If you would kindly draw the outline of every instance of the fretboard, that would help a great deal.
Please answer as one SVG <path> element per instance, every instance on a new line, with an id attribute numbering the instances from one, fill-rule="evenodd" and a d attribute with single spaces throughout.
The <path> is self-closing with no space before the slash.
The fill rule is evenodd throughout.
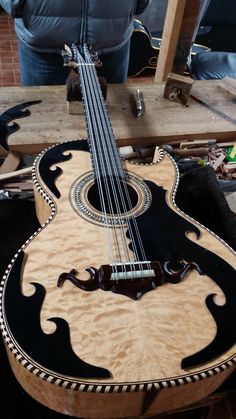
<path id="1" fill-rule="evenodd" d="M 115 177 L 124 178 L 124 174 L 112 127 L 110 121 L 97 74 L 96 68 L 90 57 L 89 53 L 85 48 L 85 62 L 79 62 L 79 68 L 80 82 L 86 121 L 89 144 L 91 155 L 92 164 L 94 172 L 95 178 L 102 177 Z"/>

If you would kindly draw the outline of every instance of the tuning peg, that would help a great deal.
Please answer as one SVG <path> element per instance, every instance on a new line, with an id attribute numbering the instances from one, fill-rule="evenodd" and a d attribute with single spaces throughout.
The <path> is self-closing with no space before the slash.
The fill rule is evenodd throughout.
<path id="1" fill-rule="evenodd" d="M 70 48 L 69 49 L 68 45 L 64 45 L 64 50 L 61 51 L 61 54 L 63 58 L 64 64 L 64 66 L 69 66 L 70 64 L 70 62 L 72 58 L 72 52 Z"/>
<path id="2" fill-rule="evenodd" d="M 62 49 L 61 54 L 63 58 L 63 62 L 64 66 L 69 66 L 70 62 L 70 58 L 67 52 L 63 50 Z"/>
<path id="3" fill-rule="evenodd" d="M 72 45 L 71 49 L 69 46 L 65 44 L 64 48 L 65 49 L 61 51 L 62 58 L 63 56 L 64 66 L 74 67 L 72 68 L 76 69 L 78 67 L 78 63 L 77 63 L 75 58 L 76 56 L 76 50 L 74 45 Z"/>
<path id="4" fill-rule="evenodd" d="M 97 52 L 90 52 L 90 56 L 92 61 L 96 68 L 97 67 L 101 67 L 102 65 L 102 63 L 98 56 Z"/>
<path id="5" fill-rule="evenodd" d="M 70 47 L 66 44 L 64 46 L 65 53 L 66 51 L 68 54 L 68 55 L 72 56 L 72 51 Z"/>

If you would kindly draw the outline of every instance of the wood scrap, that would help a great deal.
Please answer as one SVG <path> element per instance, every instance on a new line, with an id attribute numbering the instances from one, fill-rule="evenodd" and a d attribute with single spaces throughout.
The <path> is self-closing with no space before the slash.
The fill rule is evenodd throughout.
<path id="1" fill-rule="evenodd" d="M 4 160 L 4 161 L 0 167 L 0 174 L 3 174 L 15 171 L 19 166 L 20 164 L 20 157 L 19 153 L 13 151 L 9 151 L 9 152 Z"/>
<path id="2" fill-rule="evenodd" d="M 29 174 L 31 174 L 32 170 L 32 167 L 27 167 L 22 169 L 16 170 L 12 172 L 0 174 L 0 181 L 6 180 L 12 178 Z"/>
<path id="3" fill-rule="evenodd" d="M 20 182 L 4 183 L 3 188 L 4 189 L 14 191 L 14 192 L 19 191 L 29 191 L 33 190 L 33 182 L 31 181 L 22 181 Z"/>
<path id="4" fill-rule="evenodd" d="M 225 78 L 221 79 L 218 85 L 221 88 L 225 90 L 235 96 L 236 96 L 236 79 L 235 79 L 228 77 L 223 77 Z"/>

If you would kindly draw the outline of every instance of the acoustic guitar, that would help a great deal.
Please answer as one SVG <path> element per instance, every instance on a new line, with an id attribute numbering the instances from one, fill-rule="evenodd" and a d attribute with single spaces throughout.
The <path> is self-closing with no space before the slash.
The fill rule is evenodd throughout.
<path id="1" fill-rule="evenodd" d="M 130 51 L 130 55 L 128 73 L 128 77 L 134 77 L 142 73 L 146 69 L 155 70 L 161 45 L 162 38 L 156 37 L 151 35 L 151 34 L 141 21 L 135 19 L 133 32 L 131 38 Z M 191 49 L 191 55 L 194 55 L 200 52 L 207 51 L 211 50 L 208 47 L 194 43 Z"/>
<path id="2" fill-rule="evenodd" d="M 194 403 L 215 390 L 234 371 L 236 355 L 235 340 L 236 296 L 235 252 L 217 236 L 181 211 L 175 204 L 175 194 L 178 183 L 178 170 L 172 158 L 160 149 L 154 164 L 137 164 L 121 159 L 97 77 L 95 65 L 86 46 L 80 49 L 73 45 L 68 54 L 68 61 L 78 69 L 87 124 L 88 140 L 67 141 L 47 149 L 36 158 L 33 171 L 36 207 L 41 228 L 32 235 L 12 259 L 1 283 L 1 328 L 12 370 L 22 387 L 36 400 L 56 411 L 76 417 L 91 418 L 114 418 L 147 416 L 181 408 Z"/>

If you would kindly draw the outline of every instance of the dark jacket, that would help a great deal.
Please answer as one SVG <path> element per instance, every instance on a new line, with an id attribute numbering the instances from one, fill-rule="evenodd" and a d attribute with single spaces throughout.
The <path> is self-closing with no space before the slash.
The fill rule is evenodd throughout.
<path id="1" fill-rule="evenodd" d="M 133 15 L 142 13 L 152 0 L 0 0 L 0 4 L 15 20 L 15 28 L 19 39 L 28 45 L 33 49 L 41 51 L 49 52 L 62 49 L 65 43 L 70 45 L 76 41 L 81 44 L 85 42 L 99 53 L 109 52 L 119 48 L 127 41 L 131 34 L 133 29 Z"/>

